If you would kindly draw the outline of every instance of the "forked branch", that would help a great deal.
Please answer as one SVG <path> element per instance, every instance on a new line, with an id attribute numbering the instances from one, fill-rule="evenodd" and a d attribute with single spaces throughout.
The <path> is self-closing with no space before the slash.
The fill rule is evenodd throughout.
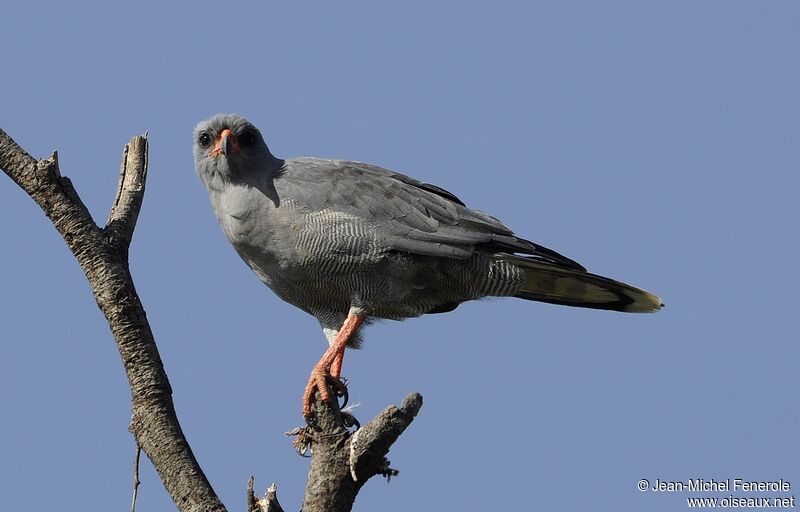
<path id="1" fill-rule="evenodd" d="M 147 167 L 147 137 L 135 137 L 125 146 L 120 183 L 108 226 L 101 228 L 96 224 L 68 178 L 62 177 L 55 152 L 48 160 L 36 161 L 0 129 L 0 168 L 34 200 L 51 220 L 84 270 L 97 303 L 107 320 L 116 341 L 128 378 L 132 396 L 132 416 L 130 430 L 157 470 L 167 490 L 180 510 L 193 511 L 218 511 L 225 510 L 200 468 L 182 431 L 174 410 L 171 388 L 142 305 L 134 287 L 128 266 L 127 253 L 143 196 Z"/>
<path id="2" fill-rule="evenodd" d="M 148 143 L 146 135 L 133 138 L 124 148 L 118 190 L 105 227 L 101 228 L 96 224 L 69 179 L 61 175 L 57 154 L 37 162 L 0 128 L 0 168 L 39 205 L 61 235 L 87 276 L 96 302 L 107 319 L 122 359 L 131 389 L 133 411 L 130 427 L 137 443 L 150 459 L 179 511 L 210 512 L 225 510 L 201 469 L 182 431 L 174 409 L 171 388 L 143 307 L 134 286 L 128 264 L 128 252 L 144 196 L 148 164 Z M 370 477 L 380 474 L 388 478 L 397 474 L 386 458 L 389 448 L 414 419 L 422 404 L 422 396 L 414 393 L 405 398 L 400 407 L 389 407 L 356 432 L 349 431 L 348 415 L 317 400 L 315 406 L 316 426 L 301 428 L 302 442 L 310 444 L 313 454 L 303 506 L 304 512 L 350 511 L 358 491 Z M 251 480 L 247 494 L 249 512 L 282 512 L 273 484 L 263 499 L 255 498 Z"/>

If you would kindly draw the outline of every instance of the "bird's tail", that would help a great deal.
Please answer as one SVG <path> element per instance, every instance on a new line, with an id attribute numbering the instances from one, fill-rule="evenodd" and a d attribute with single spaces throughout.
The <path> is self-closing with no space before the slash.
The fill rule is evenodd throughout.
<path id="1" fill-rule="evenodd" d="M 646 291 L 609 278 L 530 259 L 509 255 L 497 255 L 496 257 L 507 261 L 524 271 L 524 283 L 515 296 L 524 299 L 578 307 L 641 313 L 658 311 L 664 306 L 660 298 Z"/>

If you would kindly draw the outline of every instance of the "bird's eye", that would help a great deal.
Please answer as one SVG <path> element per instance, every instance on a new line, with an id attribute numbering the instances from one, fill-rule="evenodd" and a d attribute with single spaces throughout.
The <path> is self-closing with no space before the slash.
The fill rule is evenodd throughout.
<path id="1" fill-rule="evenodd" d="M 253 146 L 256 144 L 257 138 L 256 132 L 252 129 L 247 129 L 238 137 L 238 141 L 241 147 L 248 148 Z"/>
<path id="2" fill-rule="evenodd" d="M 211 138 L 207 132 L 203 132 L 199 135 L 198 139 L 198 143 L 202 148 L 206 148 L 210 146 L 211 142 Z"/>

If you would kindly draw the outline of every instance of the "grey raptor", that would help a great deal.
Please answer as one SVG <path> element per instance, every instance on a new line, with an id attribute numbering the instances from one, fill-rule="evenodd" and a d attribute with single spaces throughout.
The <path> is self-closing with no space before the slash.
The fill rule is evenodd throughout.
<path id="1" fill-rule="evenodd" d="M 309 417 L 316 390 L 324 401 L 331 399 L 327 384 L 338 382 L 345 348 L 359 345 L 359 326 L 371 319 L 401 319 L 451 311 L 464 301 L 494 296 L 507 296 L 564 305 L 629 312 L 653 312 L 663 307 L 660 299 L 647 291 L 601 276 L 588 273 L 584 267 L 550 249 L 517 236 L 495 217 L 467 207 L 453 194 L 441 188 L 377 166 L 358 162 L 315 158 L 280 159 L 272 155 L 257 127 L 238 115 L 218 115 L 197 125 L 194 134 L 194 156 L 197 173 L 208 191 L 212 207 L 226 237 L 254 273 L 282 299 L 317 317 L 330 346 L 312 370 L 303 398 L 303 415 Z"/>

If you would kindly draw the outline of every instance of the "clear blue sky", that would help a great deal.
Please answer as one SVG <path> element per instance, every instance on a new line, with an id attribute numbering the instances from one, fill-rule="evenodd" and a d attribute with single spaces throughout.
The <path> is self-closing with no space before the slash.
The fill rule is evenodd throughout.
<path id="1" fill-rule="evenodd" d="M 168 371 L 183 429 L 212 484 L 232 511 L 243 509 L 246 478 L 255 474 L 259 490 L 276 480 L 285 510 L 297 510 L 309 462 L 297 456 L 282 433 L 300 424 L 300 395 L 310 369 L 326 346 L 316 320 L 274 297 L 242 263 L 222 236 L 192 165 L 191 134 L 195 123 L 218 112 L 239 112 L 258 124 L 276 155 L 337 157 L 372 162 L 445 187 L 474 207 L 491 212 L 524 236 L 550 246 L 598 272 L 653 290 L 669 305 L 661 314 L 639 316 L 567 308 L 509 299 L 463 305 L 455 313 L 369 327 L 364 351 L 348 353 L 344 369 L 362 421 L 414 390 L 426 398 L 422 413 L 389 454 L 400 478 L 365 486 L 355 510 L 684 510 L 690 493 L 641 493 L 637 480 L 725 479 L 790 480 L 791 493 L 755 493 L 766 498 L 800 493 L 797 313 L 800 80 L 800 8 L 796 2 L 445 2 L 195 2 L 191 7 L 162 2 L 18 2 L 4 4 L 0 27 L 3 77 L 0 81 L 0 125 L 37 158 L 58 149 L 63 173 L 71 178 L 97 220 L 104 221 L 115 190 L 122 145 L 147 129 L 152 144 L 148 188 L 131 255 L 131 268 Z M 113 341 L 76 262 L 43 214 L 9 179 L 0 175 L 0 440 L 0 496 L 5 510 L 29 510 L 48 501 L 68 510 L 125 510 L 130 496 L 134 444 L 128 431 L 129 390 Z M 141 510 L 171 510 L 171 503 L 148 462 L 142 468 Z"/>

